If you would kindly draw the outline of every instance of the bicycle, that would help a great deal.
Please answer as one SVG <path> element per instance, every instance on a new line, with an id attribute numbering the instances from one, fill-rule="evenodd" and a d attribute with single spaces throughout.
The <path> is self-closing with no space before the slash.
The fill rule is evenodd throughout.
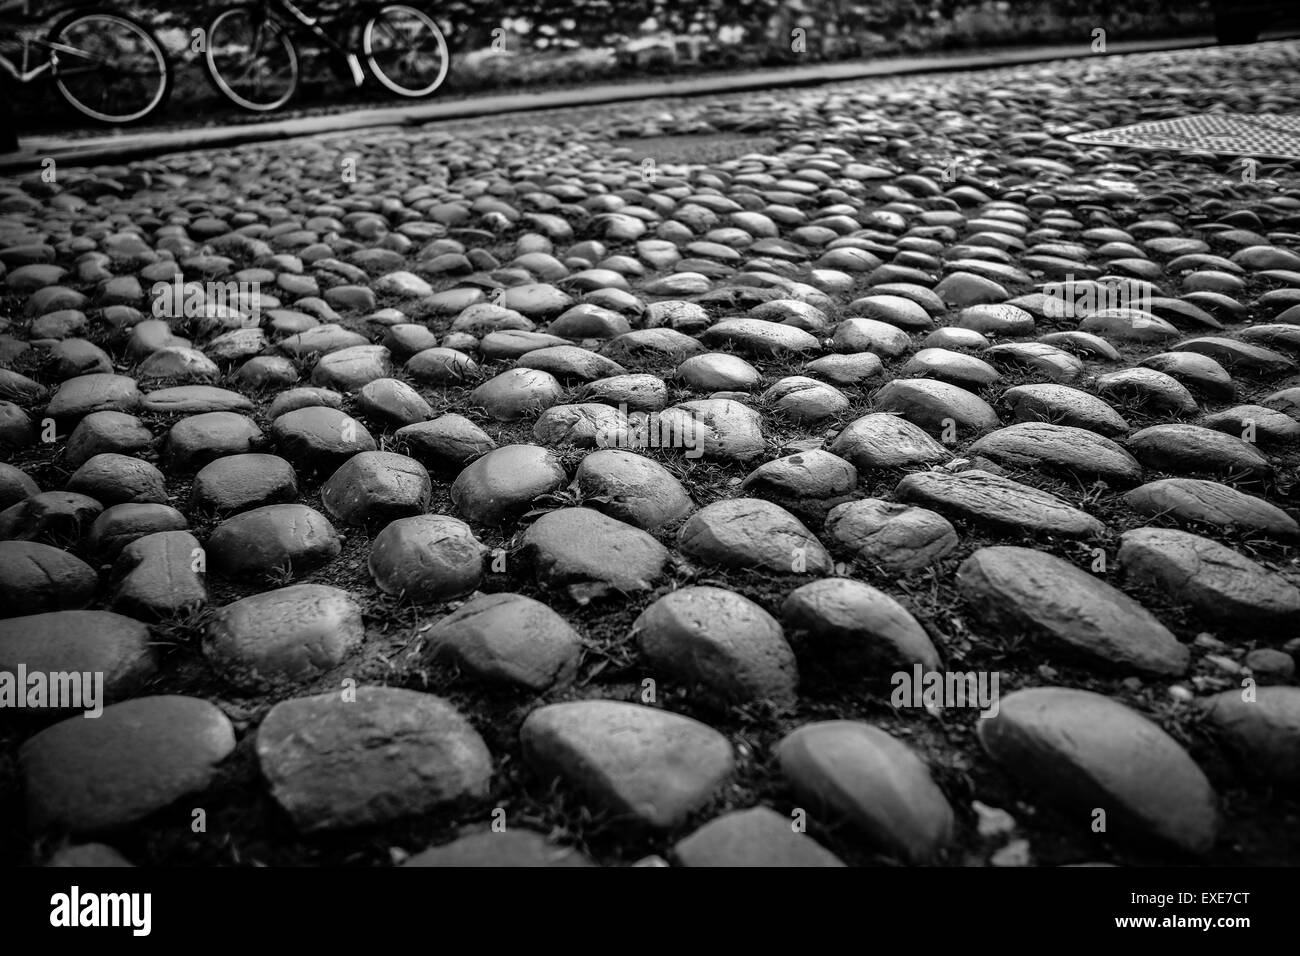
<path id="1" fill-rule="evenodd" d="M 45 37 L 33 36 L 39 26 L 54 19 L 54 13 L 35 14 L 30 0 L 0 0 L 0 19 L 19 24 L 12 37 L 0 42 L 0 68 L 18 84 L 29 84 L 48 72 L 63 99 L 85 116 L 105 124 L 139 123 L 164 107 L 172 88 L 173 73 L 164 48 L 151 30 L 129 15 L 97 7 L 71 11 L 56 21 Z M 10 57 L 21 51 L 20 64 Z"/>
<path id="2" fill-rule="evenodd" d="M 373 77 L 393 93 L 414 99 L 432 94 L 446 78 L 450 60 L 444 33 L 428 15 L 413 7 L 400 4 L 363 3 L 346 7 L 330 20 L 328 31 L 319 17 L 309 15 L 290 0 L 255 0 L 220 11 L 207 28 L 205 61 L 208 73 L 218 91 L 238 106 L 254 112 L 267 112 L 284 106 L 295 94 L 300 80 L 299 57 L 291 32 L 303 28 L 327 47 L 357 88 L 364 84 L 366 75 L 360 64 L 363 57 Z"/>

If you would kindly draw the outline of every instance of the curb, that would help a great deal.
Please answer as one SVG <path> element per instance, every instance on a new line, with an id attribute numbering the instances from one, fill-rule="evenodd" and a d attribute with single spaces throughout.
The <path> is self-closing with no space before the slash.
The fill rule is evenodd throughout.
<path id="1" fill-rule="evenodd" d="M 22 143 L 19 152 L 0 155 L 0 173 L 39 173 L 42 161 L 52 158 L 58 165 L 83 166 L 115 164 L 183 151 L 240 145 L 380 127 L 408 126 L 575 107 L 591 107 L 645 99 L 681 98 L 782 88 L 808 87 L 867 78 L 955 72 L 1085 58 L 1204 48 L 1218 44 L 1212 37 L 1198 36 L 1175 39 L 1110 43 L 1106 54 L 1093 53 L 1088 43 L 980 52 L 968 55 L 901 58 L 870 63 L 854 62 L 753 71 L 731 76 L 601 85 L 569 90 L 487 96 L 447 102 L 428 102 L 410 106 L 360 110 L 262 123 L 134 134 L 119 132 L 105 137 L 71 140 L 33 137 Z"/>

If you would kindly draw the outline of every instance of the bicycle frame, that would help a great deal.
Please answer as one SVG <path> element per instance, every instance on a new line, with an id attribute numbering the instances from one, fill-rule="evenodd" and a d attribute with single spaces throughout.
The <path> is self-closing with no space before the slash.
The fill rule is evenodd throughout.
<path id="1" fill-rule="evenodd" d="M 39 38 L 35 39 L 24 38 L 22 42 L 22 67 L 17 66 L 4 54 L 0 52 L 0 66 L 8 75 L 21 84 L 30 83 L 48 71 L 61 71 L 58 57 L 60 53 L 73 57 L 87 58 L 85 53 L 73 47 Z M 49 50 L 51 55 L 43 62 L 29 70 L 30 51 L 34 46 Z"/>
<path id="2" fill-rule="evenodd" d="M 297 25 L 303 28 L 337 55 L 343 58 L 350 70 L 354 84 L 359 87 L 365 83 L 365 73 L 356 54 L 341 43 L 322 27 L 320 17 L 310 15 L 300 8 L 291 0 L 263 0 L 259 5 L 268 15 L 273 15 L 287 26 Z M 346 14 L 333 22 L 347 23 L 355 17 Z"/>

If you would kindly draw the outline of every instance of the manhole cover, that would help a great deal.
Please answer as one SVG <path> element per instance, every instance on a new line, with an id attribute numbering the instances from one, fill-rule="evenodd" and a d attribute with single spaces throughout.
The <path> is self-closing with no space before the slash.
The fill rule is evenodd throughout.
<path id="1" fill-rule="evenodd" d="M 1112 129 L 1070 135 L 1066 138 L 1073 143 L 1093 145 L 1124 146 L 1149 149 L 1198 150 L 1230 155 L 1256 156 L 1294 159 L 1300 157 L 1300 117 L 1275 114 L 1254 115 L 1214 113 L 1143 123 Z"/>

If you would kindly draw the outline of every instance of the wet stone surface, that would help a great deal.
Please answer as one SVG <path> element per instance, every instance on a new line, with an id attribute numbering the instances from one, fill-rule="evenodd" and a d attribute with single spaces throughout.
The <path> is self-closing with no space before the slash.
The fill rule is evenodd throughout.
<path id="1" fill-rule="evenodd" d="M 1296 782 L 1300 505 L 1300 170 L 1263 158 L 1249 183 L 1232 157 L 1072 145 L 1067 133 L 1206 111 L 1299 113 L 1300 43 L 1285 41 L 579 109 L 253 145 L 0 179 L 0 698 L 0 835 L 4 862 L 199 865 L 741 865 L 1289 863 L 1300 857 Z M 91 701 L 14 690 L 18 671 L 103 673 L 102 716 L 83 719 Z M 173 315 L 147 291 L 181 270 L 198 307 Z M 356 182 L 339 181 L 339 142 L 356 158 Z"/>

